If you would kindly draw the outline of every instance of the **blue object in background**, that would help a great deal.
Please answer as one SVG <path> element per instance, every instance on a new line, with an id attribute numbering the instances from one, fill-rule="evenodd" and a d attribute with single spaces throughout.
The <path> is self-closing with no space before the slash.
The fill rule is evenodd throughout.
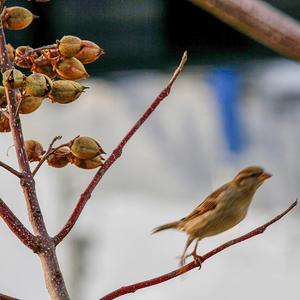
<path id="1" fill-rule="evenodd" d="M 240 75 L 238 71 L 233 68 L 227 67 L 219 67 L 212 70 L 209 75 L 215 93 L 221 116 L 221 120 L 223 125 L 224 135 L 230 152 L 235 153 L 241 152 L 242 148 L 242 132 L 238 109 L 240 89 Z"/>

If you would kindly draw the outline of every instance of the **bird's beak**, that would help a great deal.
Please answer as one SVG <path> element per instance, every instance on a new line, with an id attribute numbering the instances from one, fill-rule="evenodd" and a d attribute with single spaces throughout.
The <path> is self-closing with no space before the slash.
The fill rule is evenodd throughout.
<path id="1" fill-rule="evenodd" d="M 257 178 L 261 181 L 263 181 L 273 176 L 271 175 L 273 174 L 270 174 L 265 172 L 263 173 Z"/>

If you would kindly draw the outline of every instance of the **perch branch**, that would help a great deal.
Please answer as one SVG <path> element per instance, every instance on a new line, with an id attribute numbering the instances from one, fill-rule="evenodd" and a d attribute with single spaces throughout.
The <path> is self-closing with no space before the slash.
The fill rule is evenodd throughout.
<path id="1" fill-rule="evenodd" d="M 178 67 L 174 72 L 172 77 L 167 85 L 161 92 L 144 113 L 138 120 L 121 141 L 118 146 L 114 149 L 112 153 L 108 158 L 103 165 L 97 172 L 85 190 L 81 195 L 77 203 L 75 208 L 72 213 L 67 222 L 58 234 L 53 238 L 56 245 L 60 243 L 72 229 L 81 213 L 85 205 L 91 196 L 92 192 L 100 181 L 103 176 L 116 160 L 121 156 L 123 148 L 141 126 L 148 118 L 157 107 L 169 94 L 172 86 L 175 81 L 181 72 L 187 60 L 187 54 L 185 51 Z"/>
<path id="2" fill-rule="evenodd" d="M 0 162 L 0 166 L 5 169 L 19 178 L 22 178 L 22 174 L 13 168 L 1 161 Z"/>
<path id="3" fill-rule="evenodd" d="M 199 263 L 193 260 L 192 262 L 179 268 L 176 270 L 158 277 L 152 279 L 137 283 L 127 286 L 122 287 L 108 294 L 99 300 L 111 300 L 126 294 L 133 293 L 140 289 L 159 284 L 174 278 L 187 272 L 195 268 L 199 267 Z M 297 199 L 284 211 L 278 215 L 268 222 L 256 228 L 248 233 L 237 238 L 229 241 L 221 245 L 207 253 L 201 256 L 201 263 L 213 256 L 229 247 L 253 237 L 264 232 L 268 227 L 279 220 L 293 209 L 297 204 Z"/>
<path id="4" fill-rule="evenodd" d="M 300 61 L 300 25 L 296 20 L 281 12 L 279 10 L 264 2 L 259 0 L 188 0 L 191 2 L 205 10 L 234 28 L 279 53 L 287 57 L 296 61 Z"/>
<path id="5" fill-rule="evenodd" d="M 11 230 L 18 238 L 25 245 L 32 250 L 35 251 L 36 247 L 36 239 L 35 237 L 22 223 L 9 208 L 1 198 L 0 199 L 0 216 Z"/>

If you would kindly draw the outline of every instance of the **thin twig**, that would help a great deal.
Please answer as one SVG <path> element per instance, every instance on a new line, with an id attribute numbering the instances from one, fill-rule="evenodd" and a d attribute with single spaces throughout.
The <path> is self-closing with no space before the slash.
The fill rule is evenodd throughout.
<path id="1" fill-rule="evenodd" d="M 99 300 L 111 300 L 126 294 L 133 293 L 140 289 L 148 287 L 159 284 L 174 278 L 187 272 L 195 268 L 199 267 L 199 262 L 194 261 L 177 269 L 171 272 L 155 278 L 127 286 L 122 287 L 108 294 Z M 279 220 L 294 208 L 297 204 L 297 200 L 289 206 L 285 211 L 278 215 L 268 222 L 260 226 L 246 234 L 225 243 L 210 251 L 202 256 L 201 257 L 201 264 L 206 260 L 229 247 L 253 237 L 264 232 L 268 227 Z"/>
<path id="2" fill-rule="evenodd" d="M 23 177 L 22 173 L 19 172 L 13 168 L 1 161 L 0 162 L 0 166 L 4 168 L 5 169 L 19 178 L 22 178 Z"/>
<path id="3" fill-rule="evenodd" d="M 268 4 L 259 0 L 189 0 L 189 1 L 202 8 L 213 15 L 231 26 L 237 30 L 247 35 L 277 52 L 293 60 L 300 61 L 300 24 L 294 19 Z"/>
<path id="4" fill-rule="evenodd" d="M 17 237 L 21 242 L 29 248 L 34 251 L 36 251 L 37 243 L 36 237 L 29 231 L 15 215 L 9 208 L 1 198 L 0 199 L 0 216 L 11 230 Z"/>
<path id="5" fill-rule="evenodd" d="M 33 176 L 35 176 L 35 175 L 39 169 L 45 161 L 55 150 L 56 149 L 52 149 L 53 145 L 56 141 L 61 139 L 63 137 L 61 136 L 55 136 L 51 143 L 50 144 L 47 150 L 35 168 L 32 173 Z"/>
<path id="6" fill-rule="evenodd" d="M 37 52 L 39 52 L 45 50 L 53 49 L 57 48 L 57 44 L 51 44 L 49 45 L 48 45 L 37 48 L 32 49 L 25 52 L 24 54 L 13 61 L 13 65 L 15 65 L 21 61 L 22 61 L 28 57 L 29 56 Z"/>
<path id="7" fill-rule="evenodd" d="M 121 156 L 123 148 L 141 126 L 148 118 L 157 107 L 169 94 L 172 86 L 175 81 L 181 72 L 187 60 L 187 52 L 185 51 L 182 57 L 179 65 L 174 72 L 172 77 L 167 85 L 161 92 L 135 124 L 125 136 L 111 154 L 102 166 L 97 172 L 85 190 L 81 195 L 71 215 L 66 223 L 59 233 L 53 238 L 56 245 L 60 243 L 72 229 L 80 215 L 85 205 L 91 196 L 92 192 L 100 181 L 103 176 L 116 160 Z"/>

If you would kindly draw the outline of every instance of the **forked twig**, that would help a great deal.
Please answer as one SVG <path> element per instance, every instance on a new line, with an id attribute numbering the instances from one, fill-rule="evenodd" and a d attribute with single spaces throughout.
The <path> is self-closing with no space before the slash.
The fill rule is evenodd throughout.
<path id="1" fill-rule="evenodd" d="M 55 150 L 52 149 L 53 146 L 56 141 L 61 139 L 63 137 L 61 136 L 55 136 L 52 141 L 49 145 L 47 150 L 36 166 L 32 173 L 34 177 L 35 175 L 45 161 Z"/>

